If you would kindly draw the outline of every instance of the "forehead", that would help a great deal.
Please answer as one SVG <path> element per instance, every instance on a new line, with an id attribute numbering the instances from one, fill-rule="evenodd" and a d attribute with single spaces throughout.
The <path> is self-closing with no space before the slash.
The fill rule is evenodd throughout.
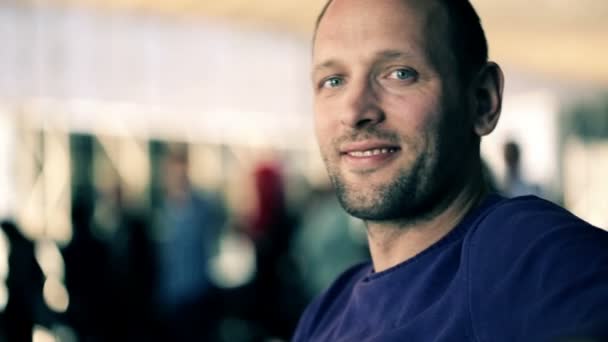
<path id="1" fill-rule="evenodd" d="M 432 41 L 436 40 L 436 32 L 442 32 L 447 17 L 436 1 L 428 0 L 334 0 L 328 8 L 318 27 L 315 38 L 313 56 L 315 60 L 326 58 L 335 54 L 358 52 L 374 54 L 376 50 L 403 50 L 408 53 L 423 54 L 429 50 Z"/>

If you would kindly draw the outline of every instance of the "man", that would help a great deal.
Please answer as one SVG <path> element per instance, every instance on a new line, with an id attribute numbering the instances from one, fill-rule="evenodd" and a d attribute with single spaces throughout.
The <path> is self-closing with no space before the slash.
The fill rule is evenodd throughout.
<path id="1" fill-rule="evenodd" d="M 511 200 L 487 194 L 482 178 L 479 146 L 481 137 L 492 132 L 500 115 L 504 77 L 498 65 L 487 61 L 487 44 L 477 15 L 467 0 L 330 0 L 319 18 L 314 40 L 312 75 L 315 105 L 315 128 L 321 153 L 341 204 L 349 214 L 365 220 L 372 262 L 353 267 L 341 275 L 331 287 L 307 308 L 296 330 L 294 341 L 543 341 L 558 337 L 601 334 L 601 321 L 608 322 L 608 234 L 587 224 L 561 208 L 535 197 L 524 197 Z"/>
<path id="2" fill-rule="evenodd" d="M 158 274 L 156 291 L 158 306 L 158 318 L 166 325 L 163 340 L 180 341 L 199 341 L 212 339 L 215 335 L 215 327 L 219 317 L 217 304 L 218 290 L 212 280 L 210 272 L 210 261 L 214 255 L 224 221 L 222 205 L 212 194 L 196 191 L 189 178 L 189 159 L 187 145 L 177 144 L 168 146 L 163 162 L 163 183 L 165 195 L 158 217 L 158 229 L 156 233 L 156 252 L 158 259 Z"/>

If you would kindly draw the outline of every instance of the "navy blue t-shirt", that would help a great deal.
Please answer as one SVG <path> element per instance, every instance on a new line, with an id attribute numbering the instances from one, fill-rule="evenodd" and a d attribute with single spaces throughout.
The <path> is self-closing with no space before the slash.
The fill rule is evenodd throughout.
<path id="1" fill-rule="evenodd" d="M 371 263 L 360 264 L 345 272 L 318 298 L 309 306 L 300 320 L 293 341 L 369 341 L 398 342 L 475 341 L 480 342 L 549 341 L 562 336 L 604 336 L 608 329 L 603 323 L 608 323 L 608 233 L 592 226 L 560 207 L 534 196 L 506 199 L 492 194 L 477 208 L 468 213 L 460 224 L 439 241 L 413 258 L 382 272 L 374 273 Z"/>

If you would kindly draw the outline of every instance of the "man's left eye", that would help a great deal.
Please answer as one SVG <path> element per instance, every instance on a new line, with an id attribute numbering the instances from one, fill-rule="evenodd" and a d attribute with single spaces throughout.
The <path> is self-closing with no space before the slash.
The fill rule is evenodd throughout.
<path id="1" fill-rule="evenodd" d="M 409 69 L 402 68 L 392 71 L 389 77 L 392 78 L 400 80 L 408 80 L 416 77 L 417 73 L 413 70 Z"/>

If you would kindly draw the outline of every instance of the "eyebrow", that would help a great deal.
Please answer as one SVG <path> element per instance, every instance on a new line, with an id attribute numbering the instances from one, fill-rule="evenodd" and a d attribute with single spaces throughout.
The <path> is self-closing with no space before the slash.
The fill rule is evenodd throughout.
<path id="1" fill-rule="evenodd" d="M 414 57 L 412 53 L 402 51 L 398 50 L 384 50 L 379 52 L 375 54 L 377 60 L 383 61 L 387 61 L 399 59 L 410 58 Z M 325 61 L 317 65 L 313 69 L 313 75 L 321 70 L 331 68 L 341 64 L 337 59 L 332 58 Z"/>
<path id="2" fill-rule="evenodd" d="M 378 52 L 376 55 L 379 59 L 384 60 L 390 60 L 408 58 L 412 58 L 415 56 L 411 53 L 398 50 L 385 50 Z"/>
<path id="3" fill-rule="evenodd" d="M 329 59 L 324 62 L 317 65 L 313 68 L 312 73 L 314 74 L 320 71 L 321 70 L 330 68 L 335 67 L 335 66 L 341 64 L 335 59 Z"/>

